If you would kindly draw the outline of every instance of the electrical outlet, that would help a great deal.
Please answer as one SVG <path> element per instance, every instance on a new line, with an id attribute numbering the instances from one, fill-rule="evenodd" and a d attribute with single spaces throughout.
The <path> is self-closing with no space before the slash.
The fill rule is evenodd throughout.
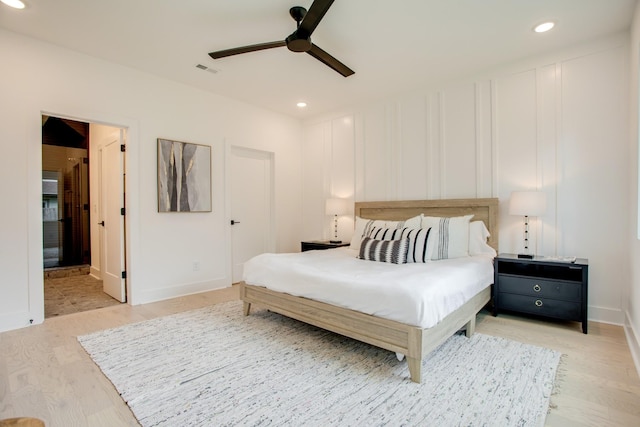
<path id="1" fill-rule="evenodd" d="M 200 262 L 198 261 L 194 261 L 193 264 L 193 271 L 199 271 L 200 269 Z"/>

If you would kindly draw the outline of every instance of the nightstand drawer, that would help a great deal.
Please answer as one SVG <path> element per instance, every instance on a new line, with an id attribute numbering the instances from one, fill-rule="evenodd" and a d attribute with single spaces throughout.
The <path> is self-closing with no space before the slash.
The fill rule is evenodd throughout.
<path id="1" fill-rule="evenodd" d="M 548 298 L 539 298 L 528 296 L 505 293 L 501 293 L 497 296 L 501 309 L 509 310 L 568 320 L 581 320 L 581 308 L 579 302 L 562 301 Z"/>
<path id="2" fill-rule="evenodd" d="M 524 277 L 505 275 L 499 275 L 500 287 L 500 292 L 533 296 L 540 298 L 550 298 L 568 301 L 580 302 L 581 298 L 582 283 L 542 279 L 533 277 Z"/>

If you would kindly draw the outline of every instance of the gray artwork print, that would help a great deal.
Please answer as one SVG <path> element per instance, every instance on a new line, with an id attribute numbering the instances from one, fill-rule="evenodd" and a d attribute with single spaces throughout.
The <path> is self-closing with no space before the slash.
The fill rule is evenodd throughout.
<path id="1" fill-rule="evenodd" d="M 158 212 L 211 212 L 211 148 L 207 146 L 162 139 L 158 139 Z"/>

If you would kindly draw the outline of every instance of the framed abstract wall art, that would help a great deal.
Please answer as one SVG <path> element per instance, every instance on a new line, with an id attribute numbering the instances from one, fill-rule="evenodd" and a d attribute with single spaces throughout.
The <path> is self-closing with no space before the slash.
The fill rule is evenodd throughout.
<path id="1" fill-rule="evenodd" d="M 212 208 L 211 179 L 211 147 L 208 146 L 157 138 L 158 166 L 158 212 L 211 212 Z"/>

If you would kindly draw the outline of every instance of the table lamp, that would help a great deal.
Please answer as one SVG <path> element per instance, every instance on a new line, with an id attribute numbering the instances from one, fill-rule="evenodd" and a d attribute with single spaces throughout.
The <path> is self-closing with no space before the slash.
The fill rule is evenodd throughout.
<path id="1" fill-rule="evenodd" d="M 529 227 L 529 217 L 531 216 L 535 217 L 543 215 L 546 210 L 546 194 L 539 191 L 513 191 L 511 195 L 509 206 L 509 214 L 524 216 L 525 227 L 524 234 L 524 253 L 518 254 L 518 258 L 532 259 L 534 255 L 529 253 L 529 241 L 528 237 Z"/>
<path id="2" fill-rule="evenodd" d="M 325 209 L 327 215 L 334 215 L 334 239 L 330 240 L 330 243 L 341 243 L 341 240 L 338 239 L 338 215 L 343 215 L 349 213 L 349 209 L 350 205 L 348 199 L 336 198 L 330 198 L 326 200 L 326 205 Z"/>

